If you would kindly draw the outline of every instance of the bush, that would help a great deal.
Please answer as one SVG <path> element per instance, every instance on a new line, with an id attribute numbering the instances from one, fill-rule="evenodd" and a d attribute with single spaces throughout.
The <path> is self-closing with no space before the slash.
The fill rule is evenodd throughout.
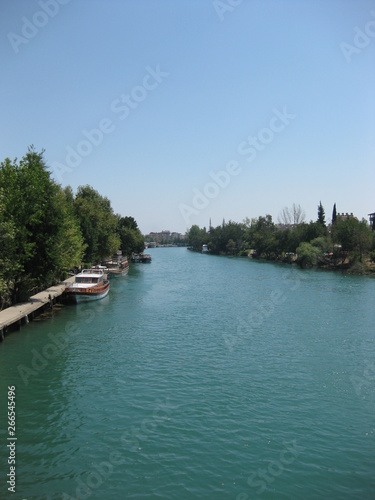
<path id="1" fill-rule="evenodd" d="M 364 274 L 365 270 L 364 266 L 361 262 L 357 261 L 350 267 L 350 268 L 348 272 L 350 274 L 359 275 Z"/>
<path id="2" fill-rule="evenodd" d="M 306 268 L 316 266 L 319 260 L 323 258 L 323 252 L 318 248 L 306 242 L 302 242 L 297 249 L 297 261 L 301 268 Z"/>

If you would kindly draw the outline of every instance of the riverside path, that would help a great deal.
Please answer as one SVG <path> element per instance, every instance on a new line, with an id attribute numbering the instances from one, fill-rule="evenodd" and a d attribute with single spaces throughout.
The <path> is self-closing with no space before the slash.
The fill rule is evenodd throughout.
<path id="1" fill-rule="evenodd" d="M 43 309 L 47 305 L 52 306 L 56 298 L 62 295 L 68 284 L 74 282 L 75 276 L 69 278 L 64 281 L 30 297 L 28 301 L 14 305 L 0 312 L 0 341 L 4 340 L 4 333 L 6 333 L 7 329 L 13 325 L 17 326 L 28 323 L 39 309 Z"/>

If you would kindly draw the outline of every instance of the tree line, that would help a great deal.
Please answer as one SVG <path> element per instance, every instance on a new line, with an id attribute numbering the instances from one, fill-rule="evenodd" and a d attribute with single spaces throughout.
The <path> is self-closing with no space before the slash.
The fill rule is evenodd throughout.
<path id="1" fill-rule="evenodd" d="M 305 215 L 301 207 L 294 204 L 291 209 L 285 208 L 281 211 L 277 225 L 272 219 L 271 215 L 262 216 L 251 219 L 246 218 L 242 223 L 230 221 L 208 229 L 194 225 L 187 231 L 187 242 L 192 250 L 201 251 L 203 243 L 207 245 L 210 252 L 219 255 L 246 256 L 250 254 L 256 258 L 296 262 L 302 267 L 352 268 L 355 266 L 359 273 L 366 262 L 371 268 L 371 262 L 375 262 L 375 234 L 365 219 L 359 220 L 352 216 L 338 216 L 336 210 L 336 203 L 333 208 L 331 222 L 327 224 L 325 218 L 325 209 L 320 201 L 318 208 L 316 221 L 304 222 Z"/>
<path id="2" fill-rule="evenodd" d="M 52 179 L 43 157 L 44 152 L 36 152 L 33 147 L 29 147 L 26 155 L 19 161 L 6 158 L 0 165 L 0 310 L 18 301 L 26 300 L 39 289 L 43 289 L 67 277 L 67 271 L 98 263 L 121 249 L 124 255 L 143 251 L 144 247 L 143 237 L 134 218 L 129 216 L 125 217 L 115 214 L 108 199 L 89 186 L 80 186 L 75 196 L 70 186 L 63 188 Z"/>

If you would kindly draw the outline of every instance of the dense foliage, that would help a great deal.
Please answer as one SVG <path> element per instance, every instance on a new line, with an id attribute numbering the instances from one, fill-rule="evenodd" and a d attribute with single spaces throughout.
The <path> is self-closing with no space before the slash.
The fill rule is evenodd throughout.
<path id="1" fill-rule="evenodd" d="M 120 244 L 123 254 L 129 255 L 133 252 L 138 253 L 142 252 L 144 249 L 144 239 L 138 227 L 137 223 L 134 218 L 129 216 L 125 217 L 117 216 L 117 233 L 120 240 Z"/>
<path id="2" fill-rule="evenodd" d="M 284 215 L 293 212 L 284 210 L 283 215 L 284 223 L 274 224 L 271 215 L 261 216 L 255 219 L 246 219 L 241 223 L 230 221 L 214 228 L 202 229 L 195 225 L 191 227 L 187 233 L 187 240 L 189 247 L 196 251 L 202 251 L 202 244 L 207 244 L 210 252 L 214 254 L 231 255 L 249 255 L 270 260 L 296 261 L 302 267 L 320 266 L 325 267 L 349 267 L 357 262 L 362 263 L 365 259 L 375 261 L 375 232 L 372 232 L 366 220 L 359 221 L 355 217 L 343 218 L 336 215 L 334 206 L 334 223 L 327 227 L 325 221 L 325 214 L 323 206 L 319 202 L 317 222 L 303 223 L 303 217 L 293 218 L 301 223 L 291 223 L 291 218 Z"/>
<path id="3" fill-rule="evenodd" d="M 43 158 L 43 152 L 39 153 L 30 147 L 27 153 L 19 162 L 6 159 L 0 165 L 0 308 L 4 308 L 12 303 L 26 299 L 38 289 L 47 287 L 65 277 L 68 270 L 75 269 L 85 263 L 91 265 L 109 257 L 121 247 L 125 255 L 143 250 L 143 238 L 133 217 L 123 217 L 114 214 L 109 200 L 101 195 L 90 186 L 80 186 L 75 197 L 70 187 L 63 188 L 52 179 Z"/>

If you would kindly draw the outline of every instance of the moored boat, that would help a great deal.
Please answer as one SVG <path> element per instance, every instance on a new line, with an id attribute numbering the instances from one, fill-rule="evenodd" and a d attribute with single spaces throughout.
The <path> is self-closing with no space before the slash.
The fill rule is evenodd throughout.
<path id="1" fill-rule="evenodd" d="M 122 251 L 120 250 L 110 259 L 105 260 L 104 263 L 107 269 L 108 275 L 109 277 L 116 276 L 123 276 L 127 274 L 129 270 L 129 265 L 127 257 L 122 255 Z"/>
<path id="2" fill-rule="evenodd" d="M 106 278 L 102 269 L 85 269 L 75 276 L 75 282 L 73 283 L 65 289 L 65 295 L 70 299 L 76 302 L 81 302 L 102 299 L 108 294 L 110 287 L 109 281 Z"/>
<path id="3" fill-rule="evenodd" d="M 132 255 L 132 262 L 137 263 L 141 262 L 142 263 L 150 263 L 151 261 L 151 256 L 150 254 L 138 253 L 140 254 L 134 253 Z"/>
<path id="4" fill-rule="evenodd" d="M 112 261 L 108 261 L 107 260 L 106 265 L 108 269 L 108 273 L 109 277 L 116 276 L 123 276 L 127 274 L 128 274 L 129 268 L 129 264 L 127 260 L 124 260 L 120 262 Z"/>

